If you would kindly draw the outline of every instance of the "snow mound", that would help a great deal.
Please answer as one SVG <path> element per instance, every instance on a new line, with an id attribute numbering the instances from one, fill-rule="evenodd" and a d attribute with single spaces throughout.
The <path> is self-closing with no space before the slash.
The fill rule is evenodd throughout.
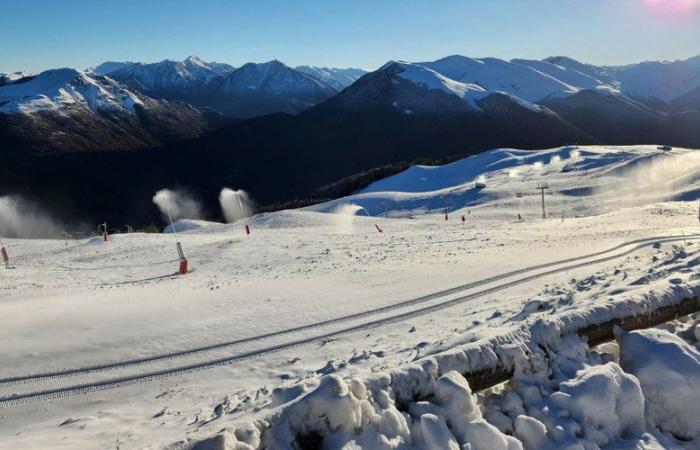
<path id="1" fill-rule="evenodd" d="M 196 230 L 216 225 L 222 225 L 215 222 L 210 222 L 202 220 L 184 219 L 177 219 L 172 225 L 168 225 L 163 229 L 162 233 L 184 232 Z"/>
<path id="2" fill-rule="evenodd" d="M 660 329 L 650 329 L 625 333 L 619 336 L 621 365 L 625 371 L 635 375 L 639 379 L 647 404 L 647 415 L 651 423 L 662 430 L 684 439 L 693 439 L 700 436 L 700 365 L 700 352 L 675 335 Z"/>
<path id="3" fill-rule="evenodd" d="M 641 435 L 645 431 L 644 399 L 639 382 L 634 376 L 624 373 L 620 366 L 612 362 L 607 364 L 581 370 L 575 378 L 560 385 L 560 391 L 552 394 L 551 398 L 553 403 L 570 414 L 581 425 L 584 437 L 599 445 L 606 445 L 615 439 L 628 438 Z"/>

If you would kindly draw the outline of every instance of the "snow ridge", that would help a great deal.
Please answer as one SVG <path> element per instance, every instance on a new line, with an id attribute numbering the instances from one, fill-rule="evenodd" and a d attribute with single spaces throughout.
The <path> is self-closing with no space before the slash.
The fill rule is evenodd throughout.
<path id="1" fill-rule="evenodd" d="M 93 111 L 104 110 L 118 110 L 135 113 L 135 105 L 142 105 L 143 101 L 139 95 L 127 89 L 110 78 L 95 76 L 83 71 L 66 68 L 44 71 L 29 81 L 0 87 L 0 112 L 10 114 L 22 113 L 29 114 L 47 110 L 60 111 L 70 107 L 81 106 Z"/>

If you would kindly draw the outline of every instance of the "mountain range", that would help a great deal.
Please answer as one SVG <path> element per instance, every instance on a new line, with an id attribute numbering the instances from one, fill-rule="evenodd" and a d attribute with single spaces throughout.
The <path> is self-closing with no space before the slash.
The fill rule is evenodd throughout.
<path id="1" fill-rule="evenodd" d="M 471 58 L 455 55 L 434 61 L 418 62 L 391 61 L 374 72 L 302 66 L 291 68 L 278 61 L 234 67 L 190 57 L 181 62 L 167 60 L 154 64 L 107 62 L 88 71 L 63 69 L 32 76 L 5 76 L 0 87 L 0 139 L 23 170 L 9 169 L 5 177 L 0 172 L 0 193 L 15 190 L 39 197 L 40 186 L 51 183 L 54 200 L 84 196 L 73 212 L 94 217 L 128 218 L 132 223 L 143 223 L 158 216 L 150 203 L 152 192 L 163 187 L 185 187 L 214 202 L 221 186 L 246 187 L 262 205 L 324 195 L 331 191 L 318 188 L 331 184 L 336 194 L 370 175 L 356 175 L 351 183 L 337 181 L 381 166 L 396 167 L 408 161 L 428 161 L 476 153 L 492 147 L 542 148 L 574 143 L 659 144 L 700 147 L 700 57 L 671 62 L 651 62 L 615 67 L 594 66 L 559 56 L 542 60 Z M 93 181 L 97 172 L 110 187 L 101 192 L 100 199 L 109 198 L 110 209 L 84 195 L 84 187 Z M 139 181 L 136 185 L 123 176 L 125 172 Z"/>
<path id="2" fill-rule="evenodd" d="M 333 96 L 365 72 L 358 69 L 330 69 L 305 66 L 295 69 L 275 60 L 260 64 L 247 63 L 237 69 L 227 64 L 205 62 L 194 55 L 180 62 L 167 60 L 152 64 L 107 62 L 95 68 L 96 73 L 108 76 L 153 98 L 186 101 L 196 106 L 207 107 L 234 118 L 247 118 L 277 112 L 295 114 Z"/>

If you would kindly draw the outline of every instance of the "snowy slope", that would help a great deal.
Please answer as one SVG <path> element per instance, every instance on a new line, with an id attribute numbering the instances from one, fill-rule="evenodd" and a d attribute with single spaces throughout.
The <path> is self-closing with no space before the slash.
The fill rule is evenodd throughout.
<path id="1" fill-rule="evenodd" d="M 20 71 L 19 72 L 7 73 L 0 73 L 0 86 L 11 84 L 23 78 L 30 77 L 34 75 L 33 73 Z"/>
<path id="2" fill-rule="evenodd" d="M 139 95 L 125 88 L 109 78 L 92 76 L 85 72 L 72 69 L 57 69 L 43 72 L 27 82 L 0 87 L 0 112 L 8 114 L 21 113 L 27 114 L 39 111 L 48 110 L 59 111 L 66 108 L 76 106 L 83 106 L 93 111 L 102 110 L 119 110 L 134 113 L 134 105 L 143 103 Z"/>
<path id="3" fill-rule="evenodd" d="M 570 86 L 573 86 L 579 89 L 587 89 L 598 90 L 602 92 L 611 91 L 609 92 L 619 93 L 613 84 L 607 83 L 595 77 L 571 68 L 550 63 L 545 60 L 542 61 L 534 60 L 515 59 L 510 62 L 517 64 L 527 66 L 556 79 Z"/>
<path id="4" fill-rule="evenodd" d="M 112 72 L 123 69 L 132 65 L 136 63 L 130 62 L 107 61 L 93 68 L 89 68 L 88 71 L 94 73 L 98 75 L 106 75 Z"/>
<path id="5" fill-rule="evenodd" d="M 179 235 L 192 272 L 178 277 L 174 234 L 112 234 L 107 243 L 100 237 L 46 240 L 2 239 L 15 269 L 0 271 L 0 340 L 5 343 L 0 379 L 77 368 L 79 372 L 14 382 L 0 380 L 0 448 L 104 448 L 190 448 L 196 442 L 218 434 L 218 449 L 242 440 L 258 449 L 260 432 L 275 428 L 274 442 L 289 444 L 303 429 L 322 432 L 327 448 L 371 448 L 379 442 L 394 442 L 402 448 L 446 448 L 444 442 L 464 444 L 474 429 L 494 439 L 487 449 L 516 439 L 525 449 L 578 448 L 683 448 L 683 444 L 646 426 L 642 404 L 647 399 L 659 406 L 652 417 L 674 417 L 678 410 L 653 393 L 658 381 L 651 356 L 630 367 L 635 347 L 653 353 L 673 340 L 673 354 L 692 354 L 682 343 L 667 337 L 623 338 L 619 369 L 613 357 L 590 352 L 583 343 L 561 339 L 560 333 L 589 322 L 700 292 L 695 268 L 699 257 L 697 215 L 698 166 L 694 151 L 681 149 L 665 152 L 652 147 L 569 147 L 530 152 L 503 148 L 441 167 L 417 167 L 376 183 L 352 197 L 309 208 L 260 215 L 230 224 L 197 221 Z M 472 398 L 460 376 L 446 374 L 486 364 L 494 358 L 517 361 L 524 370 L 510 387 L 489 401 Z M 697 374 L 690 360 L 674 365 L 665 360 L 664 374 Z M 548 183 L 553 193 L 545 195 L 551 218 L 541 220 L 538 183 Z M 14 396 L 53 390 L 59 393 L 25 402 Z M 107 389 L 89 386 L 130 379 Z M 536 265 L 577 257 L 571 264 Z M 442 216 L 445 195 L 449 193 L 447 222 Z M 662 425 L 678 433 L 677 420 Z M 482 190 L 474 190 L 474 179 L 486 184 Z M 384 200 L 388 200 L 389 218 L 383 218 Z M 598 405 L 593 416 L 585 405 Z M 553 360 L 547 366 L 543 348 Z"/>
<path id="6" fill-rule="evenodd" d="M 310 66 L 299 66 L 294 69 L 312 75 L 320 79 L 338 91 L 339 91 L 347 87 L 368 72 L 361 69 L 351 68 L 347 68 L 343 69 L 339 68 L 320 67 Z"/>
<path id="7" fill-rule="evenodd" d="M 397 62 L 398 77 L 412 82 L 429 90 L 439 90 L 451 95 L 457 96 L 471 106 L 473 110 L 480 110 L 475 101 L 485 98 L 489 93 L 487 90 L 477 84 L 466 84 L 451 79 L 431 69 L 418 64 L 414 64 L 405 62 Z"/>
<path id="8" fill-rule="evenodd" d="M 616 87 L 625 94 L 633 97 L 656 98 L 668 102 L 685 94 L 700 86 L 700 66 L 697 62 L 699 57 L 676 61 L 652 61 L 622 66 L 615 66 L 599 67 L 579 62 L 570 58 L 562 57 L 552 57 L 544 60 L 547 62 L 581 72 Z"/>
<path id="9" fill-rule="evenodd" d="M 218 119 L 188 104 L 153 99 L 108 77 L 72 69 L 58 69 L 44 72 L 9 85 L 0 86 L 0 114 L 4 115 L 2 123 L 3 133 L 9 133 L 22 151 L 28 153 L 61 150 L 84 150 L 93 149 L 108 150 L 146 148 L 197 137 L 210 127 L 210 120 Z"/>
<path id="10" fill-rule="evenodd" d="M 686 61 L 676 61 L 672 62 L 645 62 L 628 66 L 612 67 L 606 68 L 615 78 L 619 82 L 621 90 L 630 96 L 646 98 L 658 98 L 664 101 L 668 102 L 700 87 L 700 67 Z"/>
<path id="11" fill-rule="evenodd" d="M 547 97 L 569 95 L 577 92 L 578 88 L 527 66 L 493 58 L 477 59 L 454 55 L 431 62 L 419 63 L 422 65 L 432 69 L 451 79 L 465 83 L 476 84 L 490 92 L 504 92 L 530 102 L 535 102 Z"/>
<path id="12" fill-rule="evenodd" d="M 325 204 L 309 207 L 316 211 L 331 211 L 340 204 L 351 203 L 361 206 L 371 215 L 381 216 L 388 210 L 392 215 L 401 216 L 440 212 L 447 206 L 450 211 L 468 208 L 494 208 L 500 212 L 507 211 L 513 216 L 527 208 L 534 208 L 538 201 L 539 192 L 536 188 L 541 183 L 548 184 L 550 214 L 568 216 L 597 214 L 628 206 L 675 200 L 693 200 L 700 192 L 700 153 L 693 150 L 678 150 L 668 152 L 649 146 L 634 147 L 566 147 L 536 152 L 509 149 L 493 150 L 440 167 L 415 166 L 399 174 L 374 183 L 355 195 Z M 476 182 L 485 183 L 485 188 L 476 187 Z"/>

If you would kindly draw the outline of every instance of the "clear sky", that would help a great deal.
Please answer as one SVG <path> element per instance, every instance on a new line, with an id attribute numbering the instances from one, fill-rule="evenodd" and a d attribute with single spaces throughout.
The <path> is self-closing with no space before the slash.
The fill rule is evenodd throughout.
<path id="1" fill-rule="evenodd" d="M 107 60 L 152 62 L 164 59 L 183 59 L 192 53 L 210 61 L 224 62 L 237 66 L 250 61 L 257 62 L 278 59 L 290 65 L 304 64 L 373 69 L 390 60 L 424 61 L 450 55 L 538 58 L 562 54 L 593 64 L 623 64 L 645 60 L 680 59 L 700 54 L 700 0 L 293 0 L 0 0 L 0 71 L 39 70 L 58 67 L 86 68 Z"/>

